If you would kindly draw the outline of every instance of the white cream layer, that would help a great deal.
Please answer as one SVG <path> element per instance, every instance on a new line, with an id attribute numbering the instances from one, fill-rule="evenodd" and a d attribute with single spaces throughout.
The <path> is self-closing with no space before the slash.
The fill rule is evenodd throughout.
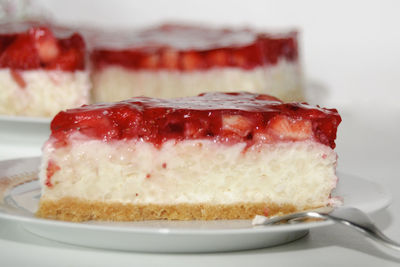
<path id="1" fill-rule="evenodd" d="M 105 102 L 118 101 L 137 96 L 142 96 L 166 98 L 180 97 L 197 95 L 201 93 L 213 91 L 229 92 L 238 91 L 243 91 L 269 94 L 277 97 L 285 101 L 298 101 L 303 100 L 302 83 L 302 77 L 300 67 L 297 62 L 289 62 L 285 60 L 281 60 L 275 65 L 259 67 L 251 70 L 246 70 L 239 68 L 214 68 L 209 70 L 199 71 L 168 71 L 164 70 L 156 71 L 140 71 L 132 70 L 117 66 L 109 66 L 99 70 L 95 70 L 92 76 L 93 86 L 92 98 L 94 102 Z"/>
<path id="2" fill-rule="evenodd" d="M 43 199 L 56 200 L 65 197 L 75 197 L 88 200 L 140 204 L 210 203 L 215 204 L 230 204 L 240 202 L 270 202 L 295 205 L 297 207 L 319 206 L 328 204 L 331 191 L 338 181 L 335 175 L 336 153 L 328 147 L 312 141 L 280 143 L 273 145 L 265 144 L 251 147 L 244 152 L 245 144 L 224 145 L 204 140 L 196 140 L 177 142 L 169 141 L 163 145 L 161 149 L 157 149 L 150 143 L 138 141 L 116 141 L 109 143 L 96 140 L 86 140 L 76 135 L 70 146 L 55 149 L 50 140 L 44 147 L 44 152 L 40 175 Z M 61 168 L 51 178 L 52 187 L 45 186 L 47 165 L 49 160 Z"/>
<path id="3" fill-rule="evenodd" d="M 0 69 L 0 114 L 11 115 L 23 115 L 30 116 L 51 117 L 61 110 L 80 106 L 89 102 L 89 91 L 91 86 L 89 73 L 85 71 L 68 72 L 64 71 L 31 70 L 17 71 L 25 83 L 26 87 L 21 87 L 12 76 L 10 69 Z"/>

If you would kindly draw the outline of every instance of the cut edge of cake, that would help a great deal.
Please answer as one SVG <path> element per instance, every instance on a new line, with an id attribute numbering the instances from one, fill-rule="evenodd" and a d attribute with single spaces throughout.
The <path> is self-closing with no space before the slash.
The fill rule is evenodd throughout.
<path id="1" fill-rule="evenodd" d="M 142 220 L 165 219 L 175 220 L 250 219 L 256 214 L 269 216 L 325 206 L 330 204 L 330 194 L 338 181 L 335 174 L 336 154 L 331 148 L 316 142 L 306 141 L 259 145 L 244 150 L 247 144 L 223 145 L 206 140 L 168 141 L 159 149 L 148 143 L 138 140 L 105 142 L 88 140 L 81 136 L 74 136 L 70 141 L 70 145 L 55 150 L 51 141 L 46 144 L 40 174 L 43 195 L 37 215 L 41 217 L 74 221 L 93 220 Z"/>
<path id="2" fill-rule="evenodd" d="M 270 66 L 264 66 L 255 68 L 251 70 L 230 67 L 224 68 L 214 68 L 207 70 L 184 72 L 173 70 L 161 70 L 157 71 L 145 70 L 132 70 L 122 67 L 114 65 L 97 70 L 92 73 L 93 90 L 92 91 L 92 98 L 95 103 L 100 102 L 108 102 L 124 100 L 134 96 L 141 96 L 167 98 L 183 97 L 196 95 L 201 93 L 217 91 L 221 92 L 244 91 L 255 93 L 267 93 L 276 97 L 284 101 L 300 101 L 304 100 L 303 83 L 301 69 L 298 62 L 289 62 L 285 60 L 280 60 L 277 64 Z M 116 87 L 120 89 L 115 90 Z"/>

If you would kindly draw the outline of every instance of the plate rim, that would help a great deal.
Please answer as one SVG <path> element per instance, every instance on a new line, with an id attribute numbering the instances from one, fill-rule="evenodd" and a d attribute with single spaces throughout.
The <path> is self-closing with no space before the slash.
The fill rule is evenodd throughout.
<path id="1" fill-rule="evenodd" d="M 64 229 L 66 228 L 71 229 L 95 231 L 120 232 L 132 234 L 175 235 L 228 235 L 255 234 L 273 232 L 289 232 L 305 230 L 318 227 L 322 227 L 334 224 L 335 223 L 331 221 L 311 222 L 302 224 L 282 225 L 267 226 L 265 225 L 251 225 L 250 222 L 248 227 L 228 229 L 216 228 L 218 229 L 194 228 L 189 229 L 181 228 L 158 227 L 138 226 L 129 226 L 107 225 L 101 225 L 62 221 L 32 217 L 25 217 L 18 215 L 3 214 L 0 210 L 0 220 L 2 219 L 14 221 L 27 225 L 52 226 L 50 227 Z M 243 220 L 247 221 L 251 222 L 251 220 Z"/>
<path id="2" fill-rule="evenodd" d="M 124 232 L 131 234 L 178 235 L 228 235 L 275 232 L 281 232 L 307 230 L 313 228 L 326 226 L 335 224 L 331 221 L 310 222 L 302 224 L 281 225 L 267 226 L 259 225 L 253 226 L 250 222 L 249 227 L 225 229 L 219 228 L 215 229 L 211 228 L 183 228 L 169 227 L 129 226 L 107 225 L 91 224 L 79 222 L 72 222 L 49 219 L 39 218 L 32 213 L 32 217 L 18 214 L 8 214 L 0 209 L 0 219 L 10 220 L 25 224 L 29 224 L 43 226 L 50 226 L 54 228 L 64 228 L 95 231 Z M 378 191 L 386 197 L 369 210 L 364 212 L 370 214 L 382 210 L 388 207 L 392 201 L 392 196 L 388 189 L 382 185 L 370 180 L 365 179 L 355 175 L 340 171 L 337 171 L 338 177 L 341 178 L 340 175 L 345 175 L 358 180 L 374 185 L 377 193 Z M 31 161 L 38 161 L 41 157 L 29 157 L 27 158 L 21 158 L 5 160 L 0 161 L 0 167 L 5 164 L 10 164 L 14 162 Z M 5 204 L 0 201 L 0 206 Z M 39 182 L 38 180 L 30 182 Z M 114 224 L 119 222 L 110 222 Z M 251 222 L 251 220 L 242 220 L 247 221 Z"/>
<path id="3" fill-rule="evenodd" d="M 52 118 L 48 117 L 36 117 L 26 116 L 8 115 L 0 114 L 0 124 L 1 122 L 20 123 L 31 123 L 44 124 L 48 124 L 51 122 Z"/>

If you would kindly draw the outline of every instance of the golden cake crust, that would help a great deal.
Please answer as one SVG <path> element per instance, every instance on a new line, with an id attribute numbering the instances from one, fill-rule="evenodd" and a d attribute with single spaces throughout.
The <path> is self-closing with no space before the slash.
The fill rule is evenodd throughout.
<path id="1" fill-rule="evenodd" d="M 274 216 L 272 215 L 291 213 L 297 211 L 296 207 L 292 205 L 278 205 L 274 203 L 247 203 L 225 204 L 175 204 L 173 205 L 139 204 L 107 203 L 98 201 L 89 201 L 76 198 L 68 198 L 70 197 L 57 200 L 51 200 L 41 199 L 39 207 L 36 216 L 43 218 L 77 222 L 90 220 L 111 221 L 131 221 L 154 220 L 206 220 L 229 219 L 252 219 L 255 215 L 259 215 Z M 310 209 L 318 207 L 307 207 Z"/>

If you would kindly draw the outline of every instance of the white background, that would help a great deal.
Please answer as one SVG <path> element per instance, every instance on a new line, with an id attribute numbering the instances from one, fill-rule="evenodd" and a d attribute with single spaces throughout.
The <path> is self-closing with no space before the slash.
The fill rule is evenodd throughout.
<path id="1" fill-rule="evenodd" d="M 239 0 L 224 1 L 210 0 L 193 1 L 175 0 L 164 1 L 144 0 L 129 1 L 125 0 L 70 0 L 66 1 L 40 0 L 35 3 L 43 7 L 59 21 L 70 24 L 82 23 L 105 27 L 137 27 L 165 21 L 178 20 L 210 23 L 215 25 L 238 26 L 246 25 L 263 28 L 298 28 L 301 32 L 302 59 L 307 80 L 328 92 L 327 104 L 336 107 L 355 105 L 368 106 L 372 104 L 384 109 L 389 106 L 400 109 L 398 101 L 400 94 L 400 15 L 400 1 L 347 1 L 343 0 L 329 1 L 306 0 L 300 1 L 279 0 L 273 1 Z"/>

